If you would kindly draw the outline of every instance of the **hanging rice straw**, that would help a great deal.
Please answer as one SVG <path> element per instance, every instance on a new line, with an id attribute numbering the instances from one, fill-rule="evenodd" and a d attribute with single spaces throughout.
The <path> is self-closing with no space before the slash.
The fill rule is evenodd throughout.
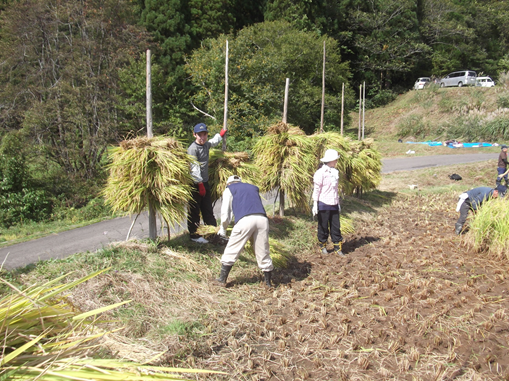
<path id="1" fill-rule="evenodd" d="M 102 193 L 108 203 L 114 211 L 123 211 L 133 214 L 137 214 L 146 209 L 150 202 L 155 208 L 171 226 L 182 222 L 186 217 L 186 205 L 191 199 L 190 185 L 192 181 L 190 175 L 189 164 L 192 160 L 179 141 L 173 138 L 152 138 L 141 137 L 121 142 L 119 147 L 112 148 L 110 155 L 111 163 L 109 167 L 110 174 L 105 188 Z"/>
<path id="2" fill-rule="evenodd" d="M 298 209 L 306 213 L 310 211 L 307 199 L 307 192 L 312 183 L 312 175 L 316 168 L 315 155 L 312 142 L 299 128 L 283 123 L 279 123 L 268 128 L 266 135 L 259 139 L 252 150 L 255 156 L 255 164 L 259 171 L 261 178 L 259 184 L 261 192 L 268 192 L 274 189 L 282 191 L 292 204 Z"/>
<path id="3" fill-rule="evenodd" d="M 240 176 L 243 182 L 255 183 L 258 171 L 256 166 L 251 162 L 248 154 L 244 152 L 234 152 L 232 153 L 214 149 L 215 150 L 210 150 L 209 165 L 209 181 L 211 188 L 212 203 L 222 197 L 222 194 L 225 188 L 228 177 L 235 175 Z"/>

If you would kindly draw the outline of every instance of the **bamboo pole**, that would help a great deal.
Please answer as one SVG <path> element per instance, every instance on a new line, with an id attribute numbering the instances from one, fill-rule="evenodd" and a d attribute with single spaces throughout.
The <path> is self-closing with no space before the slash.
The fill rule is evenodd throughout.
<path id="1" fill-rule="evenodd" d="M 287 122 L 287 112 L 288 104 L 289 82 L 289 78 L 286 78 L 285 90 L 284 103 L 283 118 L 282 122 L 286 124 Z M 285 197 L 284 191 L 280 189 L 279 190 L 279 198 L 280 202 L 279 207 L 279 215 L 284 218 Z"/>
<path id="2" fill-rule="evenodd" d="M 365 94 L 366 86 L 364 81 L 363 84 L 363 106 L 362 129 L 362 140 L 364 140 L 365 122 Z"/>
<path id="3" fill-rule="evenodd" d="M 326 57 L 325 40 L 323 43 L 323 61 L 322 82 L 322 94 L 321 113 L 320 132 L 323 133 L 324 117 L 324 113 L 325 93 L 325 63 Z"/>
<path id="4" fill-rule="evenodd" d="M 225 69 L 225 89 L 224 106 L 224 110 L 223 129 L 227 131 L 227 125 L 228 105 L 228 89 L 229 85 L 228 78 L 229 53 L 229 49 L 228 40 L 226 40 L 226 48 Z M 222 147 L 222 151 L 226 151 L 226 139 L 227 133 L 223 136 Z"/>
<path id="5" fill-rule="evenodd" d="M 358 129 L 358 140 L 362 139 L 361 138 L 361 119 L 362 101 L 362 83 L 359 87 L 359 110 Z"/>
<path id="6" fill-rule="evenodd" d="M 147 134 L 148 139 L 153 137 L 152 124 L 152 111 L 151 106 L 152 102 L 151 87 L 151 51 L 147 49 L 146 62 L 146 112 Z"/>
<path id="7" fill-rule="evenodd" d="M 151 106 L 152 102 L 151 87 L 151 54 L 150 50 L 147 50 L 146 75 L 146 108 L 147 130 L 147 138 L 153 138 L 152 123 L 152 113 Z M 148 205 L 149 213 L 149 238 L 155 241 L 157 237 L 157 228 L 156 211 L 154 205 L 149 201 Z"/>
<path id="8" fill-rule="evenodd" d="M 343 82 L 342 87 L 342 91 L 341 108 L 341 135 L 343 135 L 344 119 L 344 93 L 345 85 Z"/>
<path id="9" fill-rule="evenodd" d="M 287 122 L 287 113 L 288 101 L 289 83 L 289 78 L 286 78 L 285 91 L 284 100 L 284 104 L 283 117 L 282 122 L 286 124 Z"/>

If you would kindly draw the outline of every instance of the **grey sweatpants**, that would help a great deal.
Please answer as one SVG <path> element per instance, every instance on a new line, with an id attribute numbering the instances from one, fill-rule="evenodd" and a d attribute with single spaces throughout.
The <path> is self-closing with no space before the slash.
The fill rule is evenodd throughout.
<path id="1" fill-rule="evenodd" d="M 236 223 L 233 229 L 227 245 L 221 259 L 221 263 L 227 266 L 231 266 L 235 263 L 249 238 L 254 250 L 259 268 L 264 272 L 273 271 L 273 264 L 270 256 L 269 237 L 269 222 L 266 216 L 256 214 L 246 216 Z"/>

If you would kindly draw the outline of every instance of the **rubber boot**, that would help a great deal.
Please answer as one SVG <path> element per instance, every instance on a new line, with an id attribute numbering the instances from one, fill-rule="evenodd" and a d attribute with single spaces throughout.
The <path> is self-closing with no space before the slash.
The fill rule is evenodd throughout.
<path id="1" fill-rule="evenodd" d="M 219 278 L 214 280 L 214 283 L 217 285 L 224 287 L 226 287 L 226 283 L 229 273 L 232 268 L 232 266 L 227 266 L 223 264 L 221 268 L 221 270 Z"/>
<path id="2" fill-rule="evenodd" d="M 340 256 L 344 256 L 343 252 L 342 251 L 342 242 L 337 242 L 339 243 L 334 243 L 334 252 L 335 254 Z"/>
<path id="3" fill-rule="evenodd" d="M 460 223 L 456 223 L 455 226 L 455 231 L 457 235 L 460 235 L 462 231 L 463 227 L 464 226 Z"/>
<path id="4" fill-rule="evenodd" d="M 318 242 L 319 248 L 321 253 L 324 254 L 328 254 L 327 247 L 326 248 L 327 242 Z"/>
<path id="5" fill-rule="evenodd" d="M 265 284 L 268 288 L 272 288 L 273 286 L 271 282 L 271 279 L 272 271 L 266 271 L 268 272 L 264 272 L 264 278 Z"/>

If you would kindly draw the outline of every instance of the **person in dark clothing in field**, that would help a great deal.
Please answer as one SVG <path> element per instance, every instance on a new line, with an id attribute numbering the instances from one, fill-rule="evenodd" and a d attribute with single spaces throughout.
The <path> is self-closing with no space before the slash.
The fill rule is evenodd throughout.
<path id="1" fill-rule="evenodd" d="M 504 197 L 507 191 L 507 187 L 499 184 L 496 188 L 486 187 L 480 187 L 474 188 L 460 195 L 456 210 L 460 215 L 455 225 L 455 232 L 459 235 L 462 231 L 470 210 L 475 211 L 479 209 L 485 201 L 499 197 Z"/>
<path id="2" fill-rule="evenodd" d="M 507 154 L 508 148 L 506 145 L 502 145 L 501 148 L 501 153 L 499 154 L 497 172 L 498 170 L 498 175 L 496 181 L 496 185 L 502 184 L 502 180 L 506 181 L 505 182 L 505 186 L 509 186 L 508 179 L 508 172 L 507 168 L 508 164 L 508 158 Z"/>

